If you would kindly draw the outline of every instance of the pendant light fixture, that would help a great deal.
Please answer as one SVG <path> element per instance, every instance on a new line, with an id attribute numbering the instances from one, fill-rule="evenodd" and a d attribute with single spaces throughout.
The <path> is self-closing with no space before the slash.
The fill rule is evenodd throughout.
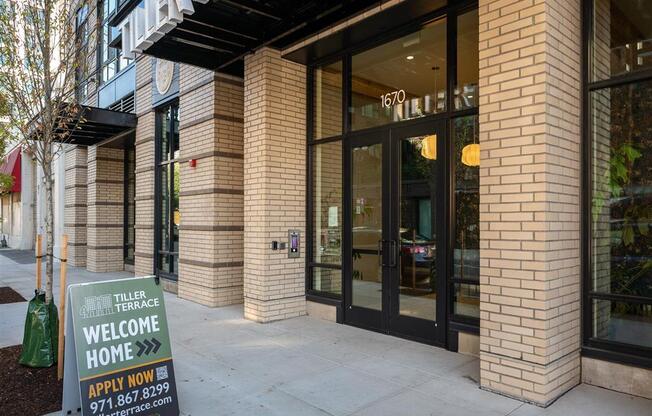
<path id="1" fill-rule="evenodd" d="M 437 135 L 428 135 L 421 140 L 421 154 L 424 158 L 432 160 L 437 160 Z"/>
<path id="2" fill-rule="evenodd" d="M 475 132 L 475 120 L 473 123 L 473 139 L 474 143 L 467 145 L 462 149 L 461 162 L 465 165 L 472 167 L 477 167 L 480 163 L 480 145 L 475 142 L 476 135 Z"/>
<path id="3" fill-rule="evenodd" d="M 437 136 L 438 135 L 434 134 L 423 137 L 421 141 L 421 155 L 425 158 L 431 160 L 437 160 Z M 437 80 L 438 72 L 440 68 L 437 66 L 431 68 L 435 72 L 434 81 L 434 95 L 435 107 L 434 111 L 437 112 L 437 97 L 438 93 L 437 88 Z"/>

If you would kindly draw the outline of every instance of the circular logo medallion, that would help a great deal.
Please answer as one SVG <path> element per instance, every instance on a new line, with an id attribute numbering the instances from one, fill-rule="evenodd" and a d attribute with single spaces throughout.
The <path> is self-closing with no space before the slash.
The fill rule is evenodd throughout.
<path id="1" fill-rule="evenodd" d="M 174 67 L 174 63 L 172 62 L 160 59 L 157 59 L 156 64 L 156 86 L 159 94 L 163 95 L 167 93 L 171 85 L 173 78 Z"/>

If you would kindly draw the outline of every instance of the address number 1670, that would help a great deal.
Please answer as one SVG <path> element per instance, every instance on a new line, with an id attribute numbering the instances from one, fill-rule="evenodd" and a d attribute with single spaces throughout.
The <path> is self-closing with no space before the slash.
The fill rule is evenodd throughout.
<path id="1" fill-rule="evenodd" d="M 406 92 L 402 89 L 390 92 L 389 92 L 380 96 L 381 102 L 383 108 L 390 107 L 396 104 L 400 104 L 404 102 L 406 98 Z"/>

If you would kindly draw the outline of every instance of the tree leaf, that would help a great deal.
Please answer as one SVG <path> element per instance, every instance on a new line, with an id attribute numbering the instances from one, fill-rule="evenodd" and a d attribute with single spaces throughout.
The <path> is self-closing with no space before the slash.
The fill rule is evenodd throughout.
<path id="1" fill-rule="evenodd" d="M 627 225 L 623 227 L 622 238 L 623 243 L 627 246 L 631 246 L 634 242 L 634 233 L 633 229 L 631 225 Z"/>

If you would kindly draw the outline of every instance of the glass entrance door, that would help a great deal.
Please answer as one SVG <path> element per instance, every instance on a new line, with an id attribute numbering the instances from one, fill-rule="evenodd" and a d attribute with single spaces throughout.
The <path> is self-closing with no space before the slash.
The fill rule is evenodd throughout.
<path id="1" fill-rule="evenodd" d="M 445 344 L 446 301 L 446 229 L 445 212 L 448 192 L 446 186 L 444 171 L 446 157 L 444 125 L 438 122 L 391 130 L 392 155 L 391 162 L 391 239 L 397 242 L 397 264 L 391 271 L 392 275 L 390 287 L 390 331 L 398 335 L 421 340 L 435 344 Z"/>
<path id="2" fill-rule="evenodd" d="M 389 136 L 387 130 L 356 138 L 351 141 L 347 162 L 350 167 L 350 196 L 348 226 L 350 246 L 349 250 L 345 297 L 349 306 L 346 316 L 349 323 L 378 330 L 386 330 L 385 308 L 388 303 L 388 280 L 390 273 L 386 248 L 389 238 L 388 198 L 389 194 L 389 173 L 387 169 L 389 161 Z"/>
<path id="3" fill-rule="evenodd" d="M 443 147 L 445 132 L 442 123 L 433 121 L 404 128 L 389 128 L 352 138 L 347 149 L 347 163 L 350 174 L 349 203 L 346 226 L 350 243 L 346 246 L 345 319 L 347 323 L 436 344 L 444 344 L 445 327 L 437 322 L 445 322 L 445 298 L 446 283 L 444 257 L 446 250 L 444 215 L 446 195 L 444 176 L 444 158 L 436 156 L 445 154 Z"/>

